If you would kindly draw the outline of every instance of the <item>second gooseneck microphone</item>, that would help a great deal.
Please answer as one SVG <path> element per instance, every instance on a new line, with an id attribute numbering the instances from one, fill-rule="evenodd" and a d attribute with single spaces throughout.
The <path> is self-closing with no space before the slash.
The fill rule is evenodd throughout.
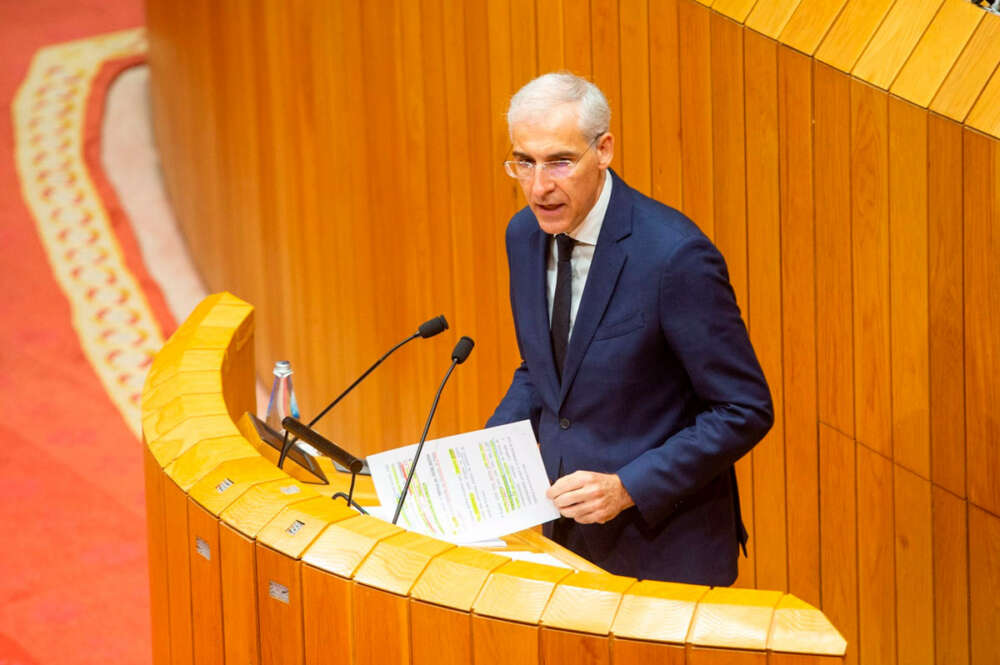
<path id="1" fill-rule="evenodd" d="M 417 331 L 394 346 L 382 356 L 305 426 L 311 428 L 376 368 L 394 352 L 417 337 L 430 338 L 448 329 L 448 324 L 444 316 L 440 315 L 421 324 Z M 297 436 L 290 437 L 286 428 L 284 441 L 278 463 L 278 467 L 282 469 L 284 461 L 291 446 L 298 440 Z"/>
<path id="2" fill-rule="evenodd" d="M 412 461 L 393 516 L 392 523 L 396 524 L 406 497 L 434 415 L 441 395 L 445 385 L 456 366 L 465 362 L 474 346 L 474 340 L 464 335 L 456 345 L 452 353 L 452 362 L 436 393 L 422 434 Z"/>

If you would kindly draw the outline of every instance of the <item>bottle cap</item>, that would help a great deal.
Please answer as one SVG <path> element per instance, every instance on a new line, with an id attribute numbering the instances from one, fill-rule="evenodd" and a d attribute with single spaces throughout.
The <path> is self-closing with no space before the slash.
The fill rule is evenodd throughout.
<path id="1" fill-rule="evenodd" d="M 276 361 L 273 372 L 276 377 L 283 378 L 292 375 L 291 362 L 286 360 Z"/>

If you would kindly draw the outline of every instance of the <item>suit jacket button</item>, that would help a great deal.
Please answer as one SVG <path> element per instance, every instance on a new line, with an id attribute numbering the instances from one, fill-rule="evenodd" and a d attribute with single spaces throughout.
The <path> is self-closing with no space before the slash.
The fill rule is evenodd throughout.
<path id="1" fill-rule="evenodd" d="M 566 418 L 562 418 L 559 423 L 560 429 L 565 430 L 569 429 L 570 425 L 571 425 L 570 420 Z"/>

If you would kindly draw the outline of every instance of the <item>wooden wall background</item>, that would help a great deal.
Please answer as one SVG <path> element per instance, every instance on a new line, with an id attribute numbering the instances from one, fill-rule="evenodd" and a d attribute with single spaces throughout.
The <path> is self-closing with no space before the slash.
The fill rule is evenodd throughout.
<path id="1" fill-rule="evenodd" d="M 472 335 L 478 348 L 446 390 L 431 436 L 481 426 L 502 394 L 517 361 L 507 300 L 503 229 L 520 196 L 500 165 L 510 147 L 503 116 L 511 92 L 538 73 L 563 68 L 594 78 L 610 99 L 618 145 L 614 166 L 632 186 L 688 213 L 721 248 L 777 407 L 777 423 L 767 439 L 737 465 L 752 547 L 737 584 L 789 591 L 823 609 L 849 641 L 848 663 L 1000 663 L 1000 417 L 1000 295 L 1000 19 L 959 0 L 499 0 L 206 1 L 187 3 L 147 0 L 154 121 L 168 190 L 197 262 L 211 289 L 227 289 L 256 305 L 258 367 L 289 357 L 306 418 L 425 318 L 444 312 L 453 330 L 398 353 L 328 417 L 325 433 L 364 454 L 415 441 L 457 336 Z"/>

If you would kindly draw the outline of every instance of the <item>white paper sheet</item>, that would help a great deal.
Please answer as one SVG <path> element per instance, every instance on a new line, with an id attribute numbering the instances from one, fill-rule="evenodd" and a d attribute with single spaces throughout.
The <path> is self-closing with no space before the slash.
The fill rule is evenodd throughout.
<path id="1" fill-rule="evenodd" d="M 462 434 L 426 442 L 398 522 L 405 528 L 449 541 L 463 543 L 490 540 L 555 519 L 559 514 L 553 503 L 544 496 L 549 484 L 529 420 Z M 388 512 L 390 521 L 417 446 L 416 444 L 368 456 L 367 460 L 383 512 Z"/>

